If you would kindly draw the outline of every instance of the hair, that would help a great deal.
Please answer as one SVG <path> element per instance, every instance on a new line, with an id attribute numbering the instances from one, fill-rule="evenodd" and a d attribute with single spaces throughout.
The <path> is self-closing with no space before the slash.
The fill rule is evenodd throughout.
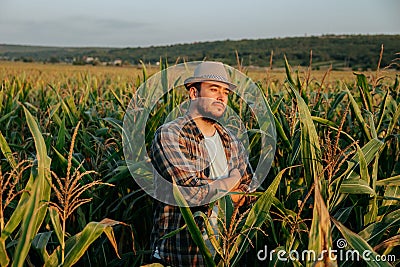
<path id="1" fill-rule="evenodd" d="M 196 82 L 192 84 L 191 83 L 190 87 L 195 87 L 198 92 L 200 92 L 201 88 L 201 86 L 202 82 Z"/>
<path id="2" fill-rule="evenodd" d="M 197 93 L 200 93 L 201 87 L 201 82 L 196 82 L 192 84 L 190 84 L 190 87 L 189 85 L 188 89 L 192 87 L 194 87 L 197 91 Z M 190 98 L 189 96 L 190 104 L 192 101 Z"/>

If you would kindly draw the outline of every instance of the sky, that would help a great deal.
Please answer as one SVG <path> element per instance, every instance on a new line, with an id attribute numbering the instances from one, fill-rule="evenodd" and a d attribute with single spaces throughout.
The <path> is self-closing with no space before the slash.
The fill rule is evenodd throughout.
<path id="1" fill-rule="evenodd" d="M 150 0 L 0 0 L 0 44 L 82 47 L 92 46 L 101 47 L 142 47 L 222 40 L 261 39 L 306 36 L 318 36 L 326 34 L 400 34 L 400 0 L 239 0 L 224 1 L 220 0 L 166 0 L 160 1 Z"/>

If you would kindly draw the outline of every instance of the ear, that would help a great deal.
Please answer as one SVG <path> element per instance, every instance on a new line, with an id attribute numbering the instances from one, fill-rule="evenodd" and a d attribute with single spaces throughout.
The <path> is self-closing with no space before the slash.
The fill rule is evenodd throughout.
<path id="1" fill-rule="evenodd" d="M 193 100 L 197 98 L 198 97 L 198 93 L 197 89 L 193 86 L 189 88 L 189 96 L 191 100 Z"/>

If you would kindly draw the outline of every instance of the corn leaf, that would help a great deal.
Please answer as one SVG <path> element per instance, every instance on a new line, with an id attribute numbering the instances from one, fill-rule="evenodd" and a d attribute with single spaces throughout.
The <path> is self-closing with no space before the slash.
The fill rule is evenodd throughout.
<path id="1" fill-rule="evenodd" d="M 13 169 L 14 168 L 17 166 L 17 164 L 12 154 L 12 152 L 6 140 L 0 130 L 0 147 L 1 151 Z"/>
<path id="2" fill-rule="evenodd" d="M 400 113 L 400 103 L 397 107 L 395 112 L 389 124 L 387 132 L 387 136 L 389 136 L 393 131 L 395 126 L 398 125 L 399 121 Z"/>
<path id="3" fill-rule="evenodd" d="M 394 236 L 386 240 L 385 240 L 379 244 L 374 247 L 374 250 L 377 251 L 390 248 L 397 246 L 400 246 L 400 234 L 395 236 Z"/>
<path id="4" fill-rule="evenodd" d="M 119 105 L 124 112 L 126 112 L 126 106 L 123 102 L 118 96 L 115 92 L 114 90 L 110 89 L 111 92 L 117 101 Z"/>
<path id="5" fill-rule="evenodd" d="M 395 176 L 384 179 L 380 180 L 379 179 L 376 183 L 377 186 L 400 186 L 400 175 L 397 175 Z"/>
<path id="6" fill-rule="evenodd" d="M 34 176 L 31 174 L 29 179 L 25 187 L 25 191 L 23 193 L 20 199 L 16 208 L 9 219 L 1 233 L 0 242 L 0 266 L 8 266 L 9 262 L 9 259 L 6 251 L 5 242 L 12 233 L 13 233 L 20 223 L 25 213 L 26 207 L 30 197 L 30 193 L 34 180 Z"/>
<path id="7" fill-rule="evenodd" d="M 269 217 L 269 211 L 274 200 L 274 198 L 284 172 L 293 167 L 288 167 L 279 172 L 275 178 L 268 188 L 258 199 L 254 204 L 249 213 L 247 217 L 244 225 L 241 230 L 241 234 L 236 240 L 233 246 L 230 251 L 231 265 L 234 266 L 238 263 L 241 257 L 249 246 L 249 242 L 254 236 L 257 230 Z"/>
<path id="8" fill-rule="evenodd" d="M 382 124 L 383 119 L 385 115 L 385 112 L 384 112 L 386 108 L 388 103 L 388 99 L 389 93 L 390 91 L 388 90 L 385 95 L 383 101 L 381 103 L 378 116 L 377 119 L 377 125 L 376 130 L 378 133 L 380 129 Z"/>
<path id="9" fill-rule="evenodd" d="M 368 212 L 365 216 L 365 224 L 369 224 L 376 221 L 377 220 L 378 210 L 377 195 L 376 195 L 371 199 L 370 199 L 368 207 Z M 377 154 L 373 162 L 372 166 L 372 170 L 370 184 L 372 189 L 376 192 L 376 184 L 379 168 L 379 154 Z"/>
<path id="10" fill-rule="evenodd" d="M 320 177 L 322 177 L 322 173 L 323 169 L 321 161 L 322 157 L 319 143 L 319 139 L 308 107 L 297 91 L 292 84 L 288 83 L 291 89 L 297 100 L 299 112 L 299 116 L 301 125 L 301 152 L 304 169 L 305 180 L 306 180 L 308 187 L 310 187 L 312 183 L 320 183 Z M 324 199 L 326 198 L 325 193 L 325 188 L 321 186 L 321 193 Z"/>
<path id="11" fill-rule="evenodd" d="M 64 239 L 63 238 L 63 234 L 61 226 L 60 218 L 56 208 L 54 207 L 49 207 L 49 213 L 52 224 L 57 237 L 60 243 L 62 243 Z"/>
<path id="12" fill-rule="evenodd" d="M 358 105 L 348 88 L 345 85 L 345 88 L 351 103 L 351 107 L 356 117 L 356 119 L 362 128 L 363 130 L 364 135 L 366 136 L 368 140 L 371 140 L 371 134 L 366 123 L 363 118 L 361 110 Z"/>
<path id="13" fill-rule="evenodd" d="M 331 228 L 330 215 L 320 191 L 318 182 L 316 184 L 314 190 L 314 200 L 313 217 L 311 227 L 309 234 L 309 239 L 308 250 L 315 252 L 317 256 L 317 260 L 311 258 L 307 260 L 306 266 L 318 266 L 319 264 L 323 264 L 323 266 L 337 266 L 336 260 L 335 262 L 331 256 L 333 256 L 323 252 L 329 251 L 332 246 Z"/>
<path id="14" fill-rule="evenodd" d="M 384 143 L 381 141 L 377 139 L 372 139 L 360 149 L 357 149 L 357 153 L 350 159 L 351 164 L 350 164 L 352 167 L 351 172 L 348 173 L 347 178 L 348 179 L 353 179 L 358 178 L 360 177 L 360 173 L 356 171 L 356 167 L 365 168 L 365 164 L 367 167 L 374 159 L 376 155 L 383 147 Z M 360 162 L 363 161 L 363 163 Z"/>
<path id="15" fill-rule="evenodd" d="M 46 247 L 51 237 L 52 233 L 52 231 L 47 232 L 39 233 L 35 236 L 35 237 L 32 242 L 32 247 L 36 249 L 38 251 L 44 262 L 48 260 L 49 256 L 48 251 L 47 253 Z"/>
<path id="16" fill-rule="evenodd" d="M 273 115 L 274 120 L 275 124 L 275 126 L 277 133 L 280 137 L 285 145 L 289 150 L 292 150 L 292 146 L 281 124 L 276 117 L 276 115 Z"/>
<path id="17" fill-rule="evenodd" d="M 304 174 L 308 187 L 310 187 L 312 183 L 316 182 L 320 183 L 320 178 L 323 169 L 321 161 L 322 158 L 318 135 L 313 122 L 310 111 L 308 107 L 296 89 L 293 85 L 289 83 L 291 89 L 297 100 L 299 112 L 299 116 L 301 125 L 301 152 L 304 169 Z M 321 188 L 321 193 L 324 199 L 326 198 L 325 193 L 325 189 L 323 185 Z"/>
<path id="18" fill-rule="evenodd" d="M 362 254 L 366 252 L 364 251 L 369 251 L 369 259 L 376 259 L 379 257 L 378 255 L 368 243 L 362 237 L 348 229 L 343 224 L 336 220 L 332 218 L 332 220 L 343 236 L 346 240 L 348 245 L 359 253 L 359 255 L 364 255 Z M 382 261 L 378 262 L 374 260 L 364 261 L 366 262 L 367 266 L 378 267 L 382 267 L 391 266 L 388 262 Z"/>
<path id="19" fill-rule="evenodd" d="M 381 221 L 376 222 L 369 225 L 357 234 L 359 235 L 364 239 L 368 241 L 377 240 L 387 232 L 390 230 L 388 229 L 392 227 L 395 229 L 399 229 L 400 221 L 400 211 L 399 209 L 386 214 L 385 214 Z"/>
<path id="20" fill-rule="evenodd" d="M 362 151 L 358 145 L 357 143 L 356 145 L 357 149 L 357 153 L 359 161 L 359 167 L 360 178 L 369 184 L 370 184 L 370 179 L 368 171 L 368 165 L 366 161 L 365 157 Z"/>
<path id="21" fill-rule="evenodd" d="M 31 195 L 27 204 L 21 227 L 21 234 L 14 255 L 14 260 L 12 266 L 23 266 L 25 259 L 28 254 L 33 239 L 36 235 L 45 217 L 47 210 L 47 204 L 50 199 L 50 193 L 51 189 L 50 182 L 50 166 L 51 160 L 48 156 L 46 146 L 43 137 L 35 120 L 28 110 L 24 106 L 24 110 L 28 126 L 33 136 L 35 143 L 38 163 L 37 170 L 32 167 L 32 171 L 34 179 Z"/>
<path id="22" fill-rule="evenodd" d="M 58 131 L 56 144 L 55 147 L 58 151 L 62 151 L 62 149 L 64 149 L 66 137 L 67 132 L 66 129 L 65 120 L 65 116 L 62 120 L 61 124 Z"/>
<path id="23" fill-rule="evenodd" d="M 86 251 L 91 244 L 103 233 L 105 233 L 116 251 L 117 251 L 117 247 L 115 239 L 112 233 L 113 233 L 112 227 L 123 223 L 108 219 L 104 219 L 99 222 L 92 222 L 88 223 L 82 231 L 74 236 L 70 237 L 66 242 L 65 254 L 65 258 L 64 262 L 62 266 L 66 267 L 74 265 L 82 256 Z M 50 256 L 48 260 L 44 266 L 48 267 L 53 266 L 55 267 L 60 265 L 62 263 L 59 262 L 61 253 L 61 247 L 59 246 Z"/>
<path id="24" fill-rule="evenodd" d="M 205 224 L 205 229 L 208 236 L 210 242 L 214 248 L 216 252 L 220 255 L 222 255 L 222 250 L 220 246 L 216 237 L 216 233 L 215 233 L 213 228 L 208 217 L 202 212 L 200 211 L 198 211 L 193 214 L 194 217 L 201 217 L 203 220 Z"/>
<path id="25" fill-rule="evenodd" d="M 355 178 L 357 179 L 349 179 L 343 180 L 343 181 L 339 189 L 340 193 L 354 194 L 365 194 L 376 195 L 375 191 L 373 190 L 365 180 L 359 179 Z"/>
<path id="26" fill-rule="evenodd" d="M 366 76 L 363 74 L 356 74 L 357 78 L 357 85 L 360 91 L 361 96 L 362 96 L 365 109 L 371 112 L 373 112 L 373 105 L 372 96 L 370 91 L 368 82 Z"/>
<path id="27" fill-rule="evenodd" d="M 179 190 L 177 185 L 174 182 L 173 187 L 173 193 L 176 201 L 180 209 L 181 213 L 188 228 L 189 233 L 190 233 L 193 240 L 198 247 L 202 255 L 207 266 L 216 266 L 210 251 L 209 250 L 206 245 L 201 232 L 199 228 L 195 222 L 194 217 L 185 199 L 182 194 Z"/>
<path id="28" fill-rule="evenodd" d="M 171 237 L 177 234 L 183 230 L 188 226 L 186 224 L 181 227 L 162 236 L 160 239 L 166 239 Z"/>
<path id="29" fill-rule="evenodd" d="M 298 105 L 299 116 L 301 125 L 301 152 L 305 178 L 305 179 L 309 188 L 313 182 L 314 184 L 315 196 L 313 214 L 313 219 L 309 235 L 310 239 L 308 249 L 316 252 L 319 256 L 323 251 L 328 249 L 332 245 L 332 241 L 330 233 L 331 229 L 328 210 L 325 203 L 326 195 L 326 188 L 325 184 L 321 182 L 323 177 L 323 167 L 321 161 L 322 157 L 319 142 L 319 138 L 311 114 L 307 105 L 296 89 L 293 84 L 289 83 L 291 89 L 296 98 Z M 335 266 L 337 262 L 333 262 L 328 255 L 321 260 L 326 264 L 331 264 Z M 307 267 L 316 263 L 307 260 Z"/>
<path id="30" fill-rule="evenodd" d="M 339 132 L 338 126 L 334 122 L 330 121 L 330 120 L 315 116 L 312 116 L 312 119 L 313 121 L 323 125 L 325 125 L 342 135 L 343 136 L 344 136 L 350 141 L 348 142 L 353 142 L 355 141 L 353 137 L 347 133 L 343 131 L 340 131 L 340 133 Z"/>
<path id="31" fill-rule="evenodd" d="M 223 219 L 222 220 L 218 220 L 219 228 L 220 226 L 220 231 L 223 231 L 223 223 L 228 230 L 231 224 L 232 216 L 232 215 L 234 211 L 234 206 L 230 195 L 227 195 L 218 200 L 218 206 L 219 208 L 218 217 Z"/>

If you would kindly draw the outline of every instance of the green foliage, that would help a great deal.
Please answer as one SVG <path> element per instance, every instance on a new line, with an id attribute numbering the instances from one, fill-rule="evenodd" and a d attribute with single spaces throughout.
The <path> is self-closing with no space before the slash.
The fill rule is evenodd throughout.
<path id="1" fill-rule="evenodd" d="M 17 194 L 22 193 L 19 203 L 8 220 L 5 227 L 3 215 L 5 206 L 1 205 L 1 215 L 0 260 L 0 266 L 7 266 L 11 263 L 14 266 L 24 266 L 28 257 L 29 252 L 32 245 L 40 252 L 45 266 L 70 266 L 77 262 L 87 250 L 90 244 L 95 240 L 104 232 L 110 240 L 118 254 L 112 226 L 122 223 L 104 218 L 100 223 L 92 222 L 86 225 L 83 231 L 72 237 L 68 238 L 64 246 L 64 238 L 67 234 L 65 230 L 65 221 L 67 217 L 71 215 L 72 211 L 62 210 L 56 205 L 57 209 L 49 207 L 51 188 L 55 190 L 56 195 L 63 195 L 72 196 L 71 200 L 67 198 L 63 205 L 71 204 L 77 207 L 89 201 L 86 200 L 79 200 L 78 197 L 93 185 L 101 183 L 91 182 L 81 187 L 75 185 L 72 190 L 68 192 L 63 190 L 63 188 L 58 189 L 52 185 L 50 166 L 51 160 L 48 155 L 46 145 L 42 134 L 36 121 L 27 108 L 23 107 L 25 114 L 28 127 L 33 136 L 33 140 L 36 148 L 36 163 L 32 166 L 30 178 L 24 189 L 19 192 L 13 192 L 16 184 L 21 177 L 11 175 L 4 179 L 7 181 L 2 180 L 1 189 L 2 202 L 11 203 L 12 198 Z M 49 257 L 46 246 L 51 237 L 51 232 L 45 232 L 37 233 L 42 228 L 46 215 L 49 208 L 50 215 L 60 246 Z M 7 251 L 7 240 L 20 225 L 16 247 L 10 263 Z M 1 134 L 1 151 L 5 155 L 13 170 L 17 168 L 14 158 L 10 156 L 11 152 L 10 148 L 3 136 Z M 62 231 L 60 227 L 60 214 L 64 217 Z M 70 172 L 71 159 L 68 164 L 68 173 Z M 58 178 L 57 182 L 60 186 L 62 182 Z M 78 174 L 79 179 L 82 177 Z M 68 174 L 66 180 L 68 181 Z"/>
<path id="2" fill-rule="evenodd" d="M 125 110 L 135 91 L 151 74 L 143 64 L 140 70 L 125 67 L 118 70 L 93 67 L 90 71 L 77 67 L 59 70 L 57 66 L 42 65 L 31 69 L 1 69 L 0 112 L 0 180 L 2 200 L 0 222 L 0 264 L 51 266 L 61 264 L 64 257 L 64 265 L 97 266 L 140 266 L 148 261 L 150 253 L 149 237 L 152 225 L 152 201 L 133 180 L 126 165 L 122 147 L 122 122 Z M 292 70 L 287 61 L 285 81 L 271 76 L 261 77 L 259 83 L 272 110 L 277 131 L 277 147 L 273 165 L 267 178 L 254 196 L 258 200 L 246 211 L 235 211 L 229 197 L 220 200 L 219 227 L 227 242 L 213 242 L 219 254 L 211 260 L 205 247 L 203 251 L 210 265 L 239 266 L 244 260 L 251 266 L 309 266 L 316 262 L 304 260 L 280 262 L 275 252 L 267 262 L 257 261 L 257 252 L 267 244 L 269 251 L 314 250 L 318 252 L 330 246 L 336 247 L 338 238 L 346 238 L 348 246 L 344 249 L 361 251 L 368 249 L 379 255 L 399 255 L 400 145 L 400 89 L 398 79 L 379 69 L 373 73 L 353 73 L 351 80 L 320 80 L 298 70 Z M 76 183 L 83 187 L 95 181 L 100 182 L 82 193 L 81 199 L 91 200 L 79 206 L 64 220 L 52 203 L 59 203 L 56 192 L 69 173 L 80 176 Z M 150 143 L 154 130 L 185 97 L 177 90 L 165 96 L 165 100 L 152 110 L 152 115 L 146 126 L 146 142 Z M 359 262 L 342 261 L 330 262 L 326 259 L 318 264 L 345 266 L 358 266 Z M 327 43 L 344 44 L 350 37 L 340 41 L 330 36 L 314 38 Z M 187 222 L 193 217 L 206 215 L 197 213 L 191 214 L 183 208 Z M 194 236 L 198 235 L 193 224 L 188 224 Z M 288 58 L 293 65 L 297 64 L 289 53 Z M 376 55 L 363 55 L 371 61 Z M 66 146 L 74 142 L 73 151 Z M 241 44 L 228 41 L 224 44 Z M 313 48 L 313 57 L 318 54 Z M 251 145 L 257 147 L 257 140 Z"/>

